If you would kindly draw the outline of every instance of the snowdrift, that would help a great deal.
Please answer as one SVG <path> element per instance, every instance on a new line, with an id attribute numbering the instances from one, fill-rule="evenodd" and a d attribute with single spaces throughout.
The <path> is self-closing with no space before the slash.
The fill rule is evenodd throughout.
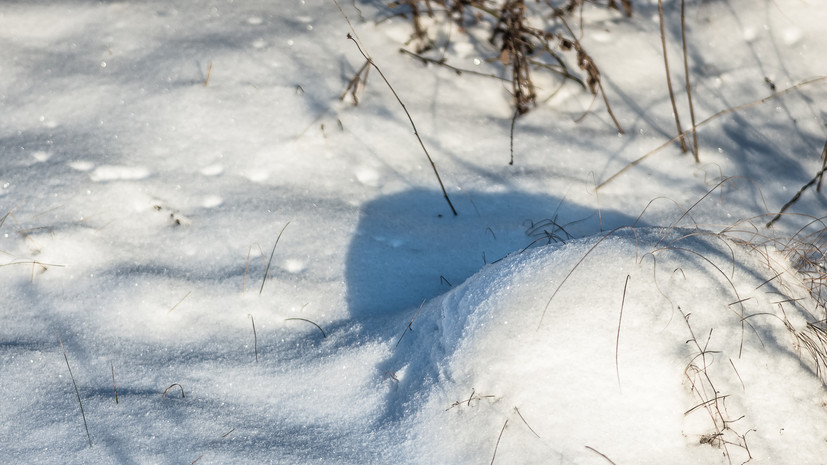
<path id="1" fill-rule="evenodd" d="M 396 372 L 400 396 L 412 399 L 420 388 L 425 393 L 418 415 L 415 444 L 432 444 L 423 463 L 488 463 L 492 458 L 501 463 L 609 463 L 739 463 L 803 463 L 799 454 L 827 453 L 824 434 L 811 426 L 825 422 L 825 393 L 809 357 L 799 354 L 815 306 L 783 256 L 767 248 L 738 243 L 717 234 L 697 230 L 623 229 L 608 234 L 526 250 L 486 267 L 463 284 L 422 307 L 397 346 Z"/>

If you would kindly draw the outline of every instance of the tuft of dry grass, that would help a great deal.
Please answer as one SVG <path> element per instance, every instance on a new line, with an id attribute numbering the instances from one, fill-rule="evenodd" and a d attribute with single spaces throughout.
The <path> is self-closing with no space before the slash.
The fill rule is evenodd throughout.
<path id="1" fill-rule="evenodd" d="M 726 178 L 688 208 L 679 207 L 682 213 L 676 221 L 662 229 L 659 241 L 650 250 L 637 252 L 641 259 L 650 255 L 657 266 L 656 254 L 670 250 L 693 255 L 705 262 L 729 285 L 736 300 L 727 306 L 727 310 L 735 313 L 741 324 L 741 350 L 743 350 L 745 332 L 749 329 L 758 335 L 758 331 L 750 322 L 753 317 L 763 315 L 776 318 L 791 334 L 790 345 L 804 362 L 808 362 L 814 373 L 827 387 L 827 217 L 812 218 L 792 236 L 780 237 L 760 226 L 769 213 L 723 227 L 719 232 L 705 231 L 692 220 L 692 211 L 716 190 L 730 183 L 732 179 Z M 713 329 L 702 335 L 696 333 L 687 315 L 678 304 L 677 309 L 683 317 L 689 336 L 686 342 L 693 348 L 693 356 L 683 371 L 689 390 L 698 402 L 683 414 L 704 410 L 710 419 L 710 431 L 699 438 L 699 442 L 719 448 L 731 463 L 738 457 L 752 458 L 747 437 L 752 430 L 745 426 L 737 427 L 743 416 L 731 415 L 727 408 L 728 394 L 720 392 L 715 378 L 709 369 L 717 352 L 712 347 Z M 751 299 L 736 287 L 733 276 L 737 267 L 736 248 L 742 248 L 757 257 L 766 268 L 769 278 L 757 285 L 752 292 L 767 286 L 765 293 L 781 296 L 780 300 L 769 303 L 779 310 L 748 314 L 743 303 Z M 599 238 L 567 272 L 552 293 L 540 317 L 540 324 L 559 290 L 596 248 L 609 237 L 625 229 L 631 229 L 637 244 L 637 231 L 633 225 L 618 228 Z M 681 242 L 695 235 L 719 240 L 730 250 L 729 257 L 711 258 Z M 615 350 L 618 383 L 620 378 L 617 356 L 628 277 L 620 303 L 620 312 Z M 795 307 L 795 313 L 807 320 L 794 325 L 787 316 L 787 306 Z M 732 370 L 744 389 L 744 381 L 731 358 Z M 679 230 L 682 222 L 691 222 L 694 226 Z M 812 299 L 802 298 L 805 293 Z M 680 268 L 673 271 L 683 273 Z"/>
<path id="2" fill-rule="evenodd" d="M 699 403 L 683 413 L 687 415 L 697 409 L 702 409 L 706 411 L 711 419 L 714 431 L 708 434 L 702 435 L 699 442 L 721 448 L 728 461 L 732 464 L 731 446 L 741 448 L 747 453 L 748 461 L 752 459 L 746 437 L 751 430 L 739 434 L 731 425 L 744 418 L 730 418 L 726 405 L 727 395 L 722 395 L 713 382 L 712 378 L 707 370 L 711 363 L 715 352 L 709 349 L 709 345 L 712 335 L 711 328 L 702 346 L 689 322 L 690 316 L 677 307 L 683 317 L 690 335 L 687 344 L 691 343 L 697 352 L 683 371 L 689 383 L 691 392 L 698 398 Z"/>
<path id="3" fill-rule="evenodd" d="M 538 95 L 533 73 L 537 72 L 560 76 L 563 80 L 576 82 L 593 94 L 602 96 L 608 112 L 619 132 L 624 133 L 612 111 L 602 85 L 600 71 L 594 60 L 585 50 L 578 37 L 566 23 L 566 19 L 583 6 L 585 0 L 571 0 L 563 4 L 549 0 L 528 3 L 524 0 L 499 0 L 488 2 L 477 0 L 400 0 L 389 5 L 393 14 L 410 18 L 413 30 L 409 45 L 414 46 L 414 52 L 402 50 L 426 63 L 433 63 L 450 68 L 458 73 L 465 72 L 448 64 L 443 52 L 450 44 L 450 37 L 438 47 L 426 26 L 426 22 L 437 28 L 452 23 L 460 33 L 468 33 L 468 26 L 480 27 L 489 32 L 488 42 L 494 47 L 485 58 L 487 62 L 500 65 L 511 85 L 511 100 L 516 115 L 523 115 L 536 105 Z M 632 15 L 632 0 L 609 0 L 604 7 L 624 12 L 627 17 Z M 569 71 L 565 54 L 570 54 L 584 76 L 580 77 Z M 443 49 L 442 56 L 435 58 L 424 55 L 438 49 Z"/>

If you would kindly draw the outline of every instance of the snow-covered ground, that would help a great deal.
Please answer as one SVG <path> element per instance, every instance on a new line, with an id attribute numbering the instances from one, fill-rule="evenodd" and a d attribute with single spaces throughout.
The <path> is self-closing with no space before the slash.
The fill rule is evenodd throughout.
<path id="1" fill-rule="evenodd" d="M 600 68 L 606 94 L 625 133 L 620 136 L 602 105 L 576 84 L 538 78 L 540 105 L 515 123 L 514 166 L 509 166 L 510 86 L 495 79 L 425 64 L 397 51 L 412 34 L 408 21 L 392 15 L 381 2 L 341 4 L 362 42 L 405 103 L 460 215 L 453 217 L 402 108 L 374 69 L 356 105 L 338 99 L 365 60 L 347 36 L 349 25 L 331 0 L 266 1 L 262 0 L 99 2 L 79 1 L 7 2 L 0 7 L 0 405 L 0 457 L 9 463 L 253 463 L 573 463 L 579 464 L 706 463 L 821 464 L 827 452 L 827 394 L 809 348 L 824 348 L 823 309 L 807 292 L 812 276 L 797 274 L 795 258 L 824 226 L 819 222 L 800 228 L 825 212 L 825 196 L 810 187 L 771 230 L 763 225 L 821 169 L 827 121 L 827 74 L 827 10 L 816 1 L 786 0 L 690 1 L 687 5 L 687 39 L 696 118 L 700 122 L 723 110 L 758 102 L 705 122 L 699 131 L 700 164 L 671 143 L 595 191 L 595 186 L 676 135 L 661 53 L 657 1 L 636 1 L 632 18 L 592 3 L 583 8 L 582 44 Z M 485 60 L 498 54 L 479 27 L 463 32 L 430 26 L 453 67 L 497 74 L 503 66 Z M 667 36 L 679 111 L 685 128 L 689 121 L 681 70 L 679 2 L 666 2 Z"/>

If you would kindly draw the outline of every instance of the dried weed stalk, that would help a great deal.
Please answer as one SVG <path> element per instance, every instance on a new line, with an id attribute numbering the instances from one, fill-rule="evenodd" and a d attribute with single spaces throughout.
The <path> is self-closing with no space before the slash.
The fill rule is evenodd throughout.
<path id="1" fill-rule="evenodd" d="M 731 425 L 744 417 L 739 417 L 731 420 L 726 408 L 726 395 L 721 395 L 715 386 L 709 373 L 708 368 L 712 362 L 712 355 L 717 352 L 708 349 L 712 334 L 711 329 L 702 346 L 698 340 L 689 322 L 690 315 L 685 313 L 678 307 L 684 319 L 691 337 L 687 342 L 693 344 L 697 352 L 684 371 L 692 392 L 700 402 L 683 414 L 686 415 L 698 409 L 702 409 L 706 411 L 712 421 L 713 431 L 708 434 L 702 435 L 699 442 L 721 448 L 728 461 L 732 464 L 731 446 L 741 448 L 746 452 L 748 459 L 752 459 L 745 436 L 752 430 L 740 433 L 733 429 Z"/>
<path id="2" fill-rule="evenodd" d="M 565 18 L 571 15 L 586 2 L 582 0 L 570 0 L 561 6 L 550 0 L 536 3 L 530 8 L 524 0 L 496 0 L 487 2 L 479 0 L 402 0 L 389 4 L 393 12 L 410 18 L 413 30 L 410 43 L 417 52 L 408 52 L 424 62 L 447 66 L 456 71 L 455 67 L 449 66 L 443 56 L 437 59 L 421 55 L 434 48 L 435 44 L 425 25 L 425 15 L 429 22 L 438 26 L 447 22 L 455 25 L 460 32 L 467 32 L 467 26 L 472 24 L 490 32 L 489 42 L 497 51 L 485 61 L 502 64 L 511 84 L 512 102 L 517 115 L 525 114 L 536 104 L 537 86 L 532 76 L 533 72 L 548 72 L 578 83 L 595 95 L 601 92 L 608 111 L 619 131 L 624 132 L 613 115 L 603 90 L 598 67 L 565 22 Z M 627 17 L 632 13 L 632 0 L 609 0 L 605 5 L 610 9 L 623 10 Z M 564 56 L 567 51 L 573 54 L 578 67 L 586 76 L 582 79 L 569 71 Z M 445 49 L 450 43 L 450 38 L 439 47 Z"/>
<path id="3" fill-rule="evenodd" d="M 500 48 L 499 61 L 505 66 L 510 66 L 511 72 L 512 95 L 515 108 L 520 115 L 526 113 L 536 103 L 536 94 L 530 72 L 530 57 L 534 48 L 531 37 L 541 36 L 542 32 L 529 27 L 526 23 L 526 8 L 524 0 L 507 0 L 500 10 L 498 20 L 491 38 L 491 43 L 500 42 Z"/>

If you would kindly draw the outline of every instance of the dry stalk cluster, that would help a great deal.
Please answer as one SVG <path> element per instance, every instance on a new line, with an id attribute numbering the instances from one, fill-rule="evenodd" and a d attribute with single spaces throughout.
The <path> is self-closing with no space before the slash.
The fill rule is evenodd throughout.
<path id="1" fill-rule="evenodd" d="M 538 97 L 533 72 L 546 72 L 576 82 L 596 96 L 603 93 L 599 67 L 583 47 L 578 37 L 569 27 L 566 19 L 582 8 L 586 0 L 570 0 L 566 2 L 556 2 L 549 0 L 528 3 L 524 0 L 400 0 L 389 4 L 394 14 L 410 17 L 414 33 L 408 45 L 413 45 L 414 52 L 403 50 L 426 63 L 433 63 L 448 67 L 458 73 L 479 73 L 460 69 L 448 64 L 444 55 L 437 55 L 450 45 L 450 34 L 444 43 L 437 44 L 430 34 L 426 23 L 439 27 L 451 23 L 461 32 L 467 32 L 472 27 L 489 32 L 488 41 L 491 45 L 486 61 L 490 63 L 500 63 L 504 77 L 492 76 L 510 81 L 512 102 L 517 116 L 526 113 L 535 105 Z M 629 17 L 632 13 L 632 0 L 610 0 L 606 2 L 588 2 L 623 11 Z M 570 72 L 565 54 L 571 54 L 583 77 Z M 604 103 L 618 130 L 624 132 L 612 114 L 607 98 L 603 95 Z"/>
<path id="2" fill-rule="evenodd" d="M 698 340 L 689 320 L 690 315 L 686 314 L 681 311 L 690 335 L 688 342 L 693 345 L 697 352 L 685 369 L 684 373 L 693 395 L 698 399 L 699 403 L 683 414 L 687 415 L 698 409 L 705 410 L 712 422 L 714 431 L 701 436 L 700 443 L 707 444 L 720 448 L 730 463 L 732 463 L 732 447 L 744 449 L 748 460 L 752 459 L 747 442 L 746 436 L 751 430 L 741 433 L 734 429 L 733 425 L 744 417 L 731 418 L 726 406 L 727 395 L 722 395 L 715 386 L 708 370 L 715 352 L 708 349 L 712 334 L 711 328 L 704 342 Z"/>
<path id="3" fill-rule="evenodd" d="M 785 318 L 784 322 L 788 329 L 796 337 L 796 349 L 810 358 L 814 370 L 822 382 L 827 386 L 827 255 L 827 225 L 824 217 L 813 220 L 784 245 L 783 251 L 792 266 L 796 271 L 799 279 L 816 304 L 816 308 L 810 313 L 811 318 L 802 329 L 797 329 Z M 783 313 L 783 304 L 799 305 L 795 300 L 788 302 L 778 302 Z"/>

